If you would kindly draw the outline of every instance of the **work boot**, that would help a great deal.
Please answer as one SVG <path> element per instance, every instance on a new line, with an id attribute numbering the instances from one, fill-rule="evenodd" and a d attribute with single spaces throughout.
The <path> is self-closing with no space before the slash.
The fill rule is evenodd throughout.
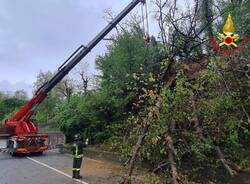
<path id="1" fill-rule="evenodd" d="M 76 171 L 76 177 L 74 178 L 78 179 L 82 179 L 82 176 L 80 175 L 80 171 Z"/>
<path id="2" fill-rule="evenodd" d="M 73 171 L 72 178 L 76 178 L 76 171 Z"/>

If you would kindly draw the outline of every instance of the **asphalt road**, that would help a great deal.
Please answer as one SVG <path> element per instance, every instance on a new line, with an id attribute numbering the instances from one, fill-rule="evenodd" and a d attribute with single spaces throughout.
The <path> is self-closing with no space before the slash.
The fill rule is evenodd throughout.
<path id="1" fill-rule="evenodd" d="M 80 181 L 72 180 L 71 176 L 71 172 L 72 158 L 68 156 L 60 154 L 55 152 L 48 151 L 41 155 L 29 155 L 14 157 L 9 156 L 7 153 L 0 153 L 0 184 L 17 184 L 15 183 L 22 184 L 79 184 L 81 183 L 85 184 L 89 183 L 85 181 Z"/>

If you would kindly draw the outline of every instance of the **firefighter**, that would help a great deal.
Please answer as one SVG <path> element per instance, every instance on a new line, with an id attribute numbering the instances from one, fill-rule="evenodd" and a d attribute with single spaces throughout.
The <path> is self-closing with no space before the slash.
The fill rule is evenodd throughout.
<path id="1" fill-rule="evenodd" d="M 83 178 L 82 177 L 81 175 L 80 177 L 80 170 L 82 162 L 83 154 L 83 147 L 85 146 L 83 142 L 83 139 L 82 141 L 79 134 L 76 134 L 74 137 L 73 154 L 73 173 L 72 178 L 79 179 Z"/>

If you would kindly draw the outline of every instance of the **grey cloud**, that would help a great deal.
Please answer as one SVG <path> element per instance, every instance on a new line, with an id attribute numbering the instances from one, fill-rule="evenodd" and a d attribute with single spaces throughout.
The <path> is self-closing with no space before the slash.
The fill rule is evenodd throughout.
<path id="1" fill-rule="evenodd" d="M 24 81 L 22 81 L 15 83 L 10 83 L 9 81 L 5 80 L 1 81 L 0 82 L 0 90 L 1 92 L 13 94 L 15 91 L 20 90 L 25 90 L 28 94 L 29 97 L 33 96 L 32 95 L 32 85 L 29 84 Z"/>
<path id="2" fill-rule="evenodd" d="M 77 47 L 81 44 L 86 43 L 96 35 L 106 23 L 105 19 L 103 18 L 105 9 L 110 8 L 118 13 L 130 0 L 121 1 L 113 0 L 106 1 L 100 0 L 42 0 L 38 1 L 30 0 L 0 0 L 0 80 L 7 80 L 13 82 L 24 80 L 31 82 L 35 80 L 35 77 L 40 70 L 55 70 L 67 57 Z M 104 49 L 104 44 L 100 44 L 86 59 L 94 71 L 94 59 L 97 54 L 101 54 Z"/>
<path id="3" fill-rule="evenodd" d="M 80 45 L 88 42 L 99 32 L 106 23 L 105 19 L 103 18 L 105 9 L 110 8 L 118 13 L 130 0 L 119 1 L 115 0 L 103 1 L 105 0 L 16 0 L 1 0 L 0 3 L 0 91 L 12 91 L 23 89 L 27 91 L 31 97 L 32 89 L 32 84 L 40 70 L 46 71 L 55 69 Z M 103 42 L 84 59 L 89 62 L 90 70 L 94 71 L 94 59 L 97 54 L 102 54 L 105 50 L 105 45 Z"/>

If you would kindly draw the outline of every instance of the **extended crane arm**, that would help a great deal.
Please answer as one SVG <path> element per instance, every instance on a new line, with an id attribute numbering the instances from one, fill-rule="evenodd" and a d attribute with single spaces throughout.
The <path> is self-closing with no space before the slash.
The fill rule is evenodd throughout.
<path id="1" fill-rule="evenodd" d="M 146 0 L 133 0 L 130 4 L 109 23 L 98 35 L 85 46 L 80 46 L 66 61 L 62 66 L 60 66 L 58 71 L 53 78 L 42 86 L 37 92 L 34 97 L 21 108 L 11 119 L 5 121 L 8 122 L 16 122 L 21 120 L 26 122 L 29 121 L 34 111 L 36 106 L 37 106 L 44 100 L 47 95 L 51 90 L 54 87 L 62 80 L 64 76 L 68 74 L 76 64 L 77 64 L 96 46 L 115 26 L 140 2 L 144 4 Z"/>

